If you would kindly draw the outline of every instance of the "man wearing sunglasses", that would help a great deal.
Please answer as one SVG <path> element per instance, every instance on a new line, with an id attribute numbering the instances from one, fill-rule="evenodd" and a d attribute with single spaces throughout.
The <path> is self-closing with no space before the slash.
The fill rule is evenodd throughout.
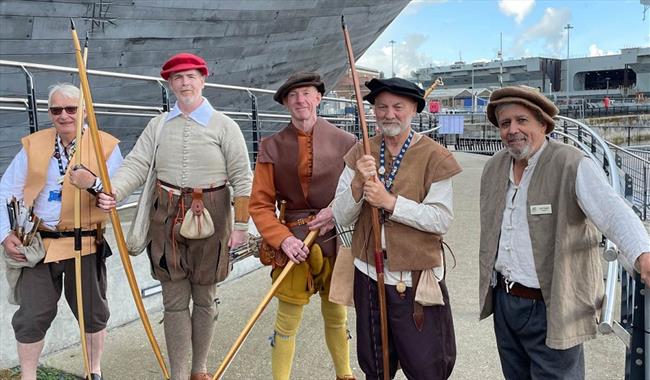
<path id="1" fill-rule="evenodd" d="M 44 258 L 31 256 L 11 228 L 8 212 L 0 212 L 0 240 L 4 249 L 4 258 L 14 266 L 24 266 L 9 295 L 19 306 L 12 320 L 23 379 L 36 379 L 36 371 L 46 332 L 57 314 L 57 303 L 64 287 L 66 299 L 74 315 L 78 317 L 76 306 L 74 248 L 74 187 L 89 190 L 81 194 L 83 308 L 88 353 L 92 380 L 101 379 L 101 360 L 109 315 L 106 293 L 106 272 L 105 259 L 111 252 L 100 236 L 107 215 L 95 206 L 94 194 L 101 189 L 101 182 L 93 173 L 98 172 L 97 159 L 91 144 L 89 133 L 83 133 L 80 145 L 76 141 L 76 120 L 86 115 L 78 107 L 80 92 L 77 87 L 65 83 L 51 86 L 48 100 L 48 113 L 53 126 L 22 138 L 22 149 L 12 161 L 0 181 L 0 203 L 4 205 L 12 196 L 22 200 L 27 207 L 33 206 L 33 213 L 43 220 L 39 228 L 44 254 Z M 110 175 L 121 165 L 122 158 L 117 139 L 106 133 L 100 131 L 104 152 L 100 159 L 106 160 Z M 69 165 L 76 153 L 81 155 L 81 166 Z M 33 238 L 32 248 L 41 241 Z"/>

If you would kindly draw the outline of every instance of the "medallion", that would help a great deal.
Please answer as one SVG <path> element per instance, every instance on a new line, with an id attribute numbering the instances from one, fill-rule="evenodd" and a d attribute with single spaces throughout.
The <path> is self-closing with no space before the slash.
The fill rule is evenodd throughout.
<path id="1" fill-rule="evenodd" d="M 406 290 L 406 285 L 403 281 L 399 281 L 396 286 L 396 289 L 401 296 Z"/>

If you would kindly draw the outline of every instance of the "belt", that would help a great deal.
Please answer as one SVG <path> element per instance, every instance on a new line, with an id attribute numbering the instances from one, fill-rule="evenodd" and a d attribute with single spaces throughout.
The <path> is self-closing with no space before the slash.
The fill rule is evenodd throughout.
<path id="1" fill-rule="evenodd" d="M 514 282 L 508 280 L 499 273 L 497 273 L 497 285 L 506 291 L 510 295 L 523 298 L 536 300 L 543 301 L 543 296 L 541 290 L 537 288 L 533 288 L 527 287 L 518 283 Z"/>
<path id="2" fill-rule="evenodd" d="M 160 180 L 157 181 L 160 187 L 167 191 L 176 195 L 187 194 L 191 194 L 194 190 L 194 188 L 188 187 L 181 187 L 170 184 Z M 214 187 L 205 188 L 201 188 L 202 192 L 209 192 L 216 191 L 222 189 L 226 186 L 225 183 L 223 185 Z"/>
<path id="3" fill-rule="evenodd" d="M 296 221 L 286 222 L 285 224 L 288 228 L 292 228 L 297 226 L 304 225 L 315 219 L 316 215 L 312 215 L 305 217 L 295 220 Z"/>
<path id="4" fill-rule="evenodd" d="M 38 230 L 42 238 L 53 239 L 65 238 L 70 237 L 75 237 L 75 231 L 60 231 Z M 81 231 L 81 237 L 90 236 L 97 236 L 97 230 L 96 229 L 92 230 L 85 230 Z"/>

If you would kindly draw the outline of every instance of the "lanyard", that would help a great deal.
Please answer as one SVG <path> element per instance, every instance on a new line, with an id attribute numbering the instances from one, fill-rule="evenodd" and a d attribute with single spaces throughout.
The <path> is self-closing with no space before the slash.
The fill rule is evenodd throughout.
<path id="1" fill-rule="evenodd" d="M 385 163 L 385 142 L 383 138 L 380 148 L 379 161 L 380 166 L 378 171 L 380 180 L 384 185 L 385 189 L 390 192 L 396 175 L 399 169 L 402 160 L 406 152 L 409 147 L 415 132 L 411 130 L 399 153 L 395 158 L 392 165 L 392 168 L 387 178 L 385 177 L 386 172 Z"/>
<path id="2" fill-rule="evenodd" d="M 62 180 L 66 172 L 71 158 L 74 154 L 76 149 L 76 139 L 72 140 L 68 146 L 70 153 L 68 153 L 68 150 L 64 148 L 64 153 L 67 161 L 64 167 L 59 146 L 62 142 L 58 134 L 55 139 L 55 143 L 54 152 L 53 156 L 57 159 L 59 173 L 61 177 L 59 181 L 62 185 Z"/>

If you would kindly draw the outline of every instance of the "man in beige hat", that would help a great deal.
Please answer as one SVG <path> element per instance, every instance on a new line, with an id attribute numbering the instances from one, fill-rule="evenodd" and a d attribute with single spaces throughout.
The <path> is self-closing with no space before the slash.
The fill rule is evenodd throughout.
<path id="1" fill-rule="evenodd" d="M 596 337 L 596 322 L 603 298 L 602 272 L 599 245 L 601 232 L 618 245 L 623 255 L 621 259 L 636 267 L 646 284 L 650 279 L 650 240 L 644 227 L 633 212 L 610 186 L 598 165 L 576 148 L 548 138 L 555 125 L 553 118 L 558 112 L 557 107 L 535 88 L 520 86 L 502 88 L 492 93 L 487 109 L 487 117 L 499 130 L 506 149 L 497 153 L 486 163 L 481 180 L 480 202 L 481 218 L 479 295 L 481 307 L 480 319 L 494 314 L 494 328 L 503 372 L 506 379 L 585 379 L 583 342 Z"/>
<path id="2" fill-rule="evenodd" d="M 334 197 L 338 178 L 344 167 L 343 154 L 354 145 L 356 140 L 354 136 L 337 128 L 317 115 L 317 109 L 325 90 L 319 74 L 314 72 L 300 72 L 292 75 L 275 93 L 274 99 L 287 108 L 291 115 L 291 122 L 280 131 L 262 140 L 258 155 L 249 210 L 259 232 L 268 244 L 278 250 L 284 262 L 273 263 L 272 278 L 276 279 L 288 259 L 297 264 L 277 290 L 278 308 L 272 341 L 272 374 L 274 380 L 285 380 L 290 378 L 297 331 L 301 323 L 303 308 L 314 293 L 319 292 L 325 332 L 325 338 L 332 360 L 337 379 L 353 379 L 350 365 L 346 307 L 333 303 L 328 300 L 331 278 L 331 273 L 338 251 L 338 247 L 330 203 Z M 301 242 L 310 230 L 320 230 L 320 235 L 311 251 Z M 276 218 L 276 203 L 286 202 L 285 225 Z"/>
<path id="3" fill-rule="evenodd" d="M 115 198 L 120 201 L 144 184 L 136 216 L 127 239 L 130 251 L 140 252 L 146 243 L 154 277 L 161 282 L 164 311 L 164 328 L 172 380 L 186 380 L 191 375 L 191 380 L 205 380 L 211 378 L 206 369 L 207 357 L 212 341 L 216 311 L 215 302 L 217 283 L 225 279 L 230 270 L 229 250 L 243 244 L 247 238 L 248 220 L 247 209 L 252 180 L 247 148 L 240 128 L 232 119 L 214 109 L 202 93 L 208 71 L 207 64 L 202 58 L 190 53 L 179 53 L 169 59 L 163 66 L 160 75 L 167 81 L 177 100 L 171 111 L 154 118 L 148 124 L 112 181 L 115 196 L 100 194 L 99 203 L 106 211 L 115 206 Z M 231 199 L 231 186 L 234 200 L 234 227 L 232 222 Z M 186 228 L 195 220 L 201 223 L 202 228 Z M 190 352 L 192 365 L 190 373 L 187 367 Z M 188 309 L 192 299 L 192 312 Z M 211 229 L 204 222 L 211 222 Z M 205 230 L 214 230 L 206 235 Z"/>

